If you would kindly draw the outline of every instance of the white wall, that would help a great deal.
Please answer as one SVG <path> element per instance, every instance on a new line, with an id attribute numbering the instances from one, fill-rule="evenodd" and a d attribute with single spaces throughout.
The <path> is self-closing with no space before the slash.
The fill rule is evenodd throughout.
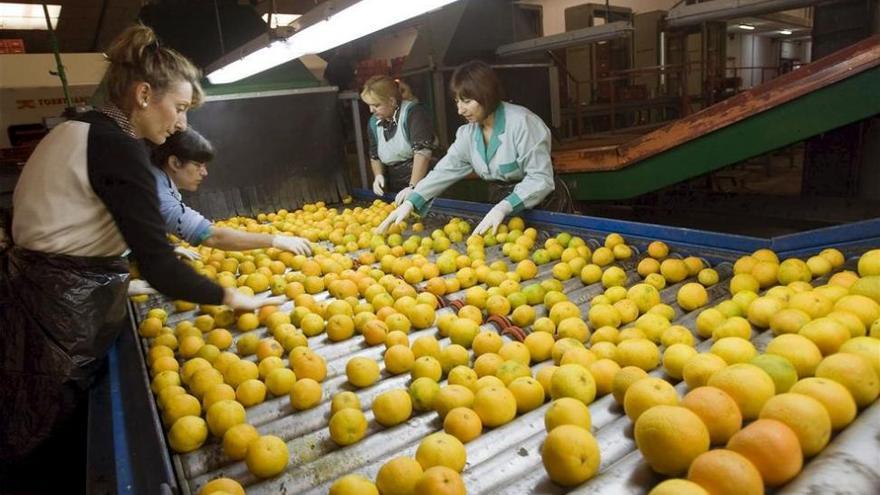
<path id="1" fill-rule="evenodd" d="M 546 36 L 561 33 L 565 31 L 565 25 L 564 12 L 566 8 L 591 3 L 595 3 L 604 4 L 604 1 L 572 0 L 527 0 L 522 3 L 542 5 L 544 34 Z M 679 0 L 612 0 L 608 3 L 612 6 L 627 7 L 633 10 L 633 13 L 646 12 L 656 10 L 669 10 Z"/>

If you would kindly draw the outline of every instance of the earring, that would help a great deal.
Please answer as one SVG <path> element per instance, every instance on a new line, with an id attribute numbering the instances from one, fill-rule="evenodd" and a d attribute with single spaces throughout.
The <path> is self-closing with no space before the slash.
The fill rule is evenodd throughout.
<path id="1" fill-rule="evenodd" d="M 141 104 L 142 107 L 145 108 L 147 107 L 148 103 L 147 101 L 143 101 Z"/>

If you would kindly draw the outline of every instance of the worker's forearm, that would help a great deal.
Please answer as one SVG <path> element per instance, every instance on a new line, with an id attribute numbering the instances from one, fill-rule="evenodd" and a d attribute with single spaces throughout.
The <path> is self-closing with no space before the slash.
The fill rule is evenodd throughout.
<path id="1" fill-rule="evenodd" d="M 371 158 L 371 166 L 374 176 L 383 175 L 383 167 L 382 163 L 378 160 L 372 160 Z"/>
<path id="2" fill-rule="evenodd" d="M 214 248 L 236 251 L 272 247 L 273 236 L 266 234 L 251 233 L 223 227 L 213 227 L 210 236 L 201 244 Z"/>
<path id="3" fill-rule="evenodd" d="M 416 153 L 413 158 L 413 166 L 410 183 L 413 186 L 423 179 L 427 174 L 430 163 L 430 156 L 424 154 Z"/>

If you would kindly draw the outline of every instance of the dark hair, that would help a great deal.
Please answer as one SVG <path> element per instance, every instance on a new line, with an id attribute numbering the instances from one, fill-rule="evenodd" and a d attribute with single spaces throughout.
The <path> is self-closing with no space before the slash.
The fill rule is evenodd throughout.
<path id="1" fill-rule="evenodd" d="M 180 160 L 184 162 L 191 161 L 202 163 L 210 162 L 213 158 L 215 153 L 214 148 L 208 140 L 192 128 L 188 128 L 172 135 L 161 145 L 153 149 L 152 154 L 152 160 L 154 165 L 160 168 L 163 168 L 170 156 L 175 156 Z"/>
<path id="2" fill-rule="evenodd" d="M 192 105 L 197 107 L 203 98 L 203 93 L 199 80 L 202 74 L 188 59 L 173 49 L 161 46 L 153 30 L 146 26 L 138 24 L 125 29 L 112 43 L 105 55 L 110 63 L 105 78 L 109 100 L 121 108 L 126 108 L 125 99 L 131 85 L 140 81 L 147 82 L 160 94 L 179 81 L 189 82 L 193 88 Z"/>
<path id="3" fill-rule="evenodd" d="M 503 89 L 500 81 L 489 65 L 481 61 L 476 60 L 465 63 L 456 68 L 451 77 L 450 88 L 454 97 L 472 99 L 477 101 L 485 110 L 487 115 L 493 113 L 501 102 L 503 95 Z"/>

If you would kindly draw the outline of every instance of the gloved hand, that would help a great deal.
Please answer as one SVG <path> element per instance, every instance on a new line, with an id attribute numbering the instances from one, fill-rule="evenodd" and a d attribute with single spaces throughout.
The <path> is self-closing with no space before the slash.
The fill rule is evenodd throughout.
<path id="1" fill-rule="evenodd" d="M 391 225 L 396 224 L 406 219 L 409 214 L 413 211 L 414 205 L 408 201 L 404 201 L 403 204 L 390 213 L 386 218 L 377 228 L 375 232 L 378 234 L 384 234 L 385 232 Z"/>
<path id="2" fill-rule="evenodd" d="M 412 186 L 408 186 L 397 193 L 396 197 L 394 202 L 398 205 L 402 205 L 414 188 Z"/>
<path id="3" fill-rule="evenodd" d="M 144 280 L 140 279 L 135 279 L 130 281 L 128 288 L 128 296 L 146 295 L 150 295 L 159 293 L 155 289 L 151 287 L 149 283 Z"/>
<path id="4" fill-rule="evenodd" d="M 307 256 L 311 256 L 312 253 L 309 241 L 301 237 L 277 235 L 273 237 L 272 246 L 279 249 L 292 252 L 296 254 Z"/>
<path id="5" fill-rule="evenodd" d="M 201 260 L 201 256 L 197 253 L 191 250 L 185 248 L 181 246 L 174 246 L 174 252 L 178 257 L 186 259 L 192 261 L 196 261 Z"/>
<path id="6" fill-rule="evenodd" d="M 384 195 L 385 180 L 384 175 L 380 174 L 375 176 L 372 186 L 372 189 L 375 195 L 380 196 Z"/>
<path id="7" fill-rule="evenodd" d="M 261 307 L 269 305 L 279 305 L 284 303 L 286 299 L 284 296 L 279 296 L 264 298 L 260 298 L 248 295 L 232 288 L 225 288 L 224 295 L 223 304 L 237 311 L 252 311 Z"/>
<path id="8" fill-rule="evenodd" d="M 505 217 L 513 211 L 512 205 L 506 200 L 503 200 L 491 209 L 473 231 L 473 235 L 481 235 L 491 230 L 494 235 L 497 228 L 503 221 Z"/>

